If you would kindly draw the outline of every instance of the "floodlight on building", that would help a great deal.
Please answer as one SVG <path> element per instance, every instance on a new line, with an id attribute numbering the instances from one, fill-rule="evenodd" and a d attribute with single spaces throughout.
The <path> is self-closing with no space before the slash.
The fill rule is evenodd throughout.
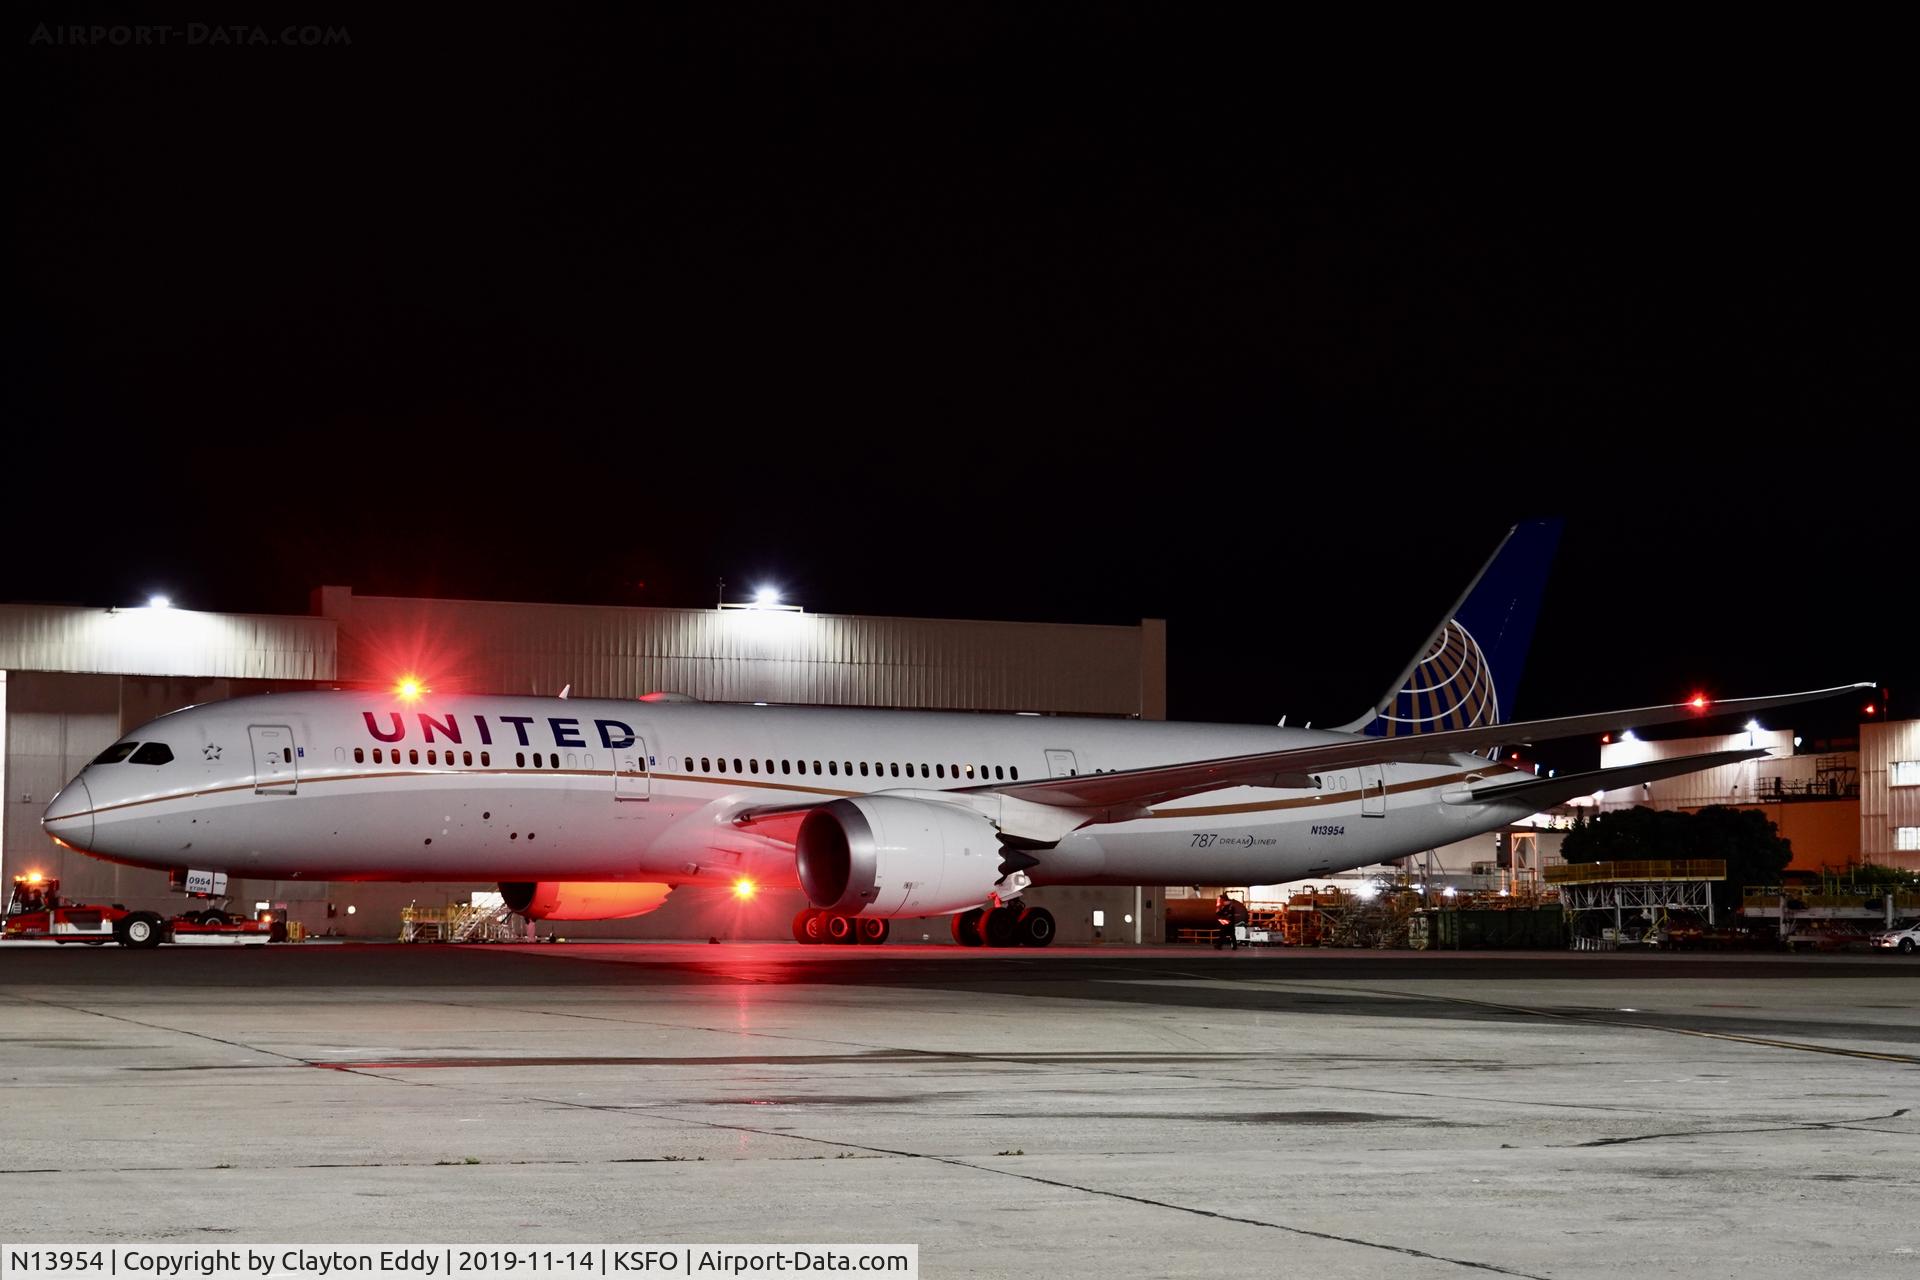
<path id="1" fill-rule="evenodd" d="M 1638 741 L 1637 736 L 1631 728 L 1622 732 L 1620 738 L 1622 742 L 1631 742 Z"/>
<path id="2" fill-rule="evenodd" d="M 156 594 L 149 597 L 146 607 L 157 609 L 165 609 L 170 607 L 171 603 L 169 596 Z"/>
<path id="3" fill-rule="evenodd" d="M 1793 746 L 1797 748 L 1801 747 L 1803 741 L 1802 737 L 1796 735 L 1793 739 Z"/>
<path id="4" fill-rule="evenodd" d="M 755 603 L 763 607 L 781 604 L 781 594 L 779 588 L 772 586 L 761 586 L 755 592 Z"/>
<path id="5" fill-rule="evenodd" d="M 1750 733 L 1761 731 L 1761 727 L 1756 719 L 1750 719 L 1744 726 L 1745 730 Z"/>

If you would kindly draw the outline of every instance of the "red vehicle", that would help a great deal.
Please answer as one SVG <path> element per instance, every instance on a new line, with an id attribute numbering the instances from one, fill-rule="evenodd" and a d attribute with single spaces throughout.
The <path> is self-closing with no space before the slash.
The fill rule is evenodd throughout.
<path id="1" fill-rule="evenodd" d="M 46 940 L 101 945 L 111 941 L 130 948 L 153 948 L 163 943 L 225 943 L 266 942 L 271 934 L 268 923 L 251 919 L 234 920 L 216 906 L 170 918 L 146 910 L 130 910 L 120 905 L 79 904 L 63 902 L 58 895 L 59 881 L 32 872 L 14 876 L 4 916 L 0 921 L 0 940 Z"/>

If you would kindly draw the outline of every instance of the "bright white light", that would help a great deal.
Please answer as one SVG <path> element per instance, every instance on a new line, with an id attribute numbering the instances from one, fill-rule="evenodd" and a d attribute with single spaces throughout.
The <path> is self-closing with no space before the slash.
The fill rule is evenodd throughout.
<path id="1" fill-rule="evenodd" d="M 346 909 L 347 914 L 350 916 L 356 914 L 357 906 L 349 904 Z"/>
<path id="2" fill-rule="evenodd" d="M 778 588 L 771 586 L 762 586 L 755 592 L 755 602 L 762 606 L 778 605 L 781 600 L 781 593 Z"/>
<path id="3" fill-rule="evenodd" d="M 1756 720 L 1750 719 L 1744 727 L 1746 731 L 1750 733 L 1761 731 L 1761 727 Z"/>
<path id="4" fill-rule="evenodd" d="M 1095 928 L 1104 927 L 1105 921 L 1105 914 L 1104 910 L 1096 909 L 1092 913 L 1092 923 Z"/>
<path id="5" fill-rule="evenodd" d="M 1378 895 L 1379 889 L 1378 885 L 1372 882 L 1362 882 L 1354 888 L 1355 895 L 1363 899 L 1371 899 Z"/>
<path id="6" fill-rule="evenodd" d="M 147 602 L 147 607 L 151 608 L 162 609 L 169 608 L 171 604 L 170 597 L 163 595 L 152 595 Z"/>
<path id="7" fill-rule="evenodd" d="M 1638 739 L 1633 730 L 1629 729 L 1622 732 L 1621 737 L 1621 741 L 1626 742 L 1637 741 Z"/>
<path id="8" fill-rule="evenodd" d="M 1456 888 L 1450 886 L 1443 889 L 1443 896 L 1450 898 L 1454 897 L 1458 894 Z"/>
<path id="9" fill-rule="evenodd" d="M 1793 746 L 1798 749 L 1802 744 L 1802 738 L 1796 735 L 1793 739 Z"/>

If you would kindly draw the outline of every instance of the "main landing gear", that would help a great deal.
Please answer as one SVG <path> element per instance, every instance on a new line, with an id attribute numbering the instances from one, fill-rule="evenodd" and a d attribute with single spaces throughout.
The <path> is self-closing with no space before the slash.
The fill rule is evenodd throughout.
<path id="1" fill-rule="evenodd" d="M 1045 908 L 1023 907 L 1017 903 L 993 908 L 978 908 L 950 917 L 953 940 L 963 946 L 1020 947 L 1045 947 L 1054 940 L 1056 930 L 1053 916 Z"/>
<path id="2" fill-rule="evenodd" d="M 880 918 L 837 914 L 814 908 L 805 908 L 793 920 L 793 933 L 796 941 L 804 944 L 877 945 L 885 942 L 890 934 L 890 920 Z"/>

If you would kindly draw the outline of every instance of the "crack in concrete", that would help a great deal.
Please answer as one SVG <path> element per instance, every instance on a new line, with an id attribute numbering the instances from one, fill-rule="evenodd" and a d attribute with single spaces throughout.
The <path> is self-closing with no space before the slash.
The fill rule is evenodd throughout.
<path id="1" fill-rule="evenodd" d="M 1911 1108 L 1901 1108 L 1889 1114 L 1827 1121 L 1811 1121 L 1791 1124 L 1748 1128 L 1666 1132 L 1593 1140 L 1579 1143 L 1554 1145 L 1573 1148 L 1589 1148 L 1628 1144 L 1670 1138 L 1686 1138 L 1844 1129 L 1877 1121 L 1898 1119 L 1909 1114 Z M 1899 1131 L 1857 1129 L 1853 1131 L 1889 1133 Z"/>

